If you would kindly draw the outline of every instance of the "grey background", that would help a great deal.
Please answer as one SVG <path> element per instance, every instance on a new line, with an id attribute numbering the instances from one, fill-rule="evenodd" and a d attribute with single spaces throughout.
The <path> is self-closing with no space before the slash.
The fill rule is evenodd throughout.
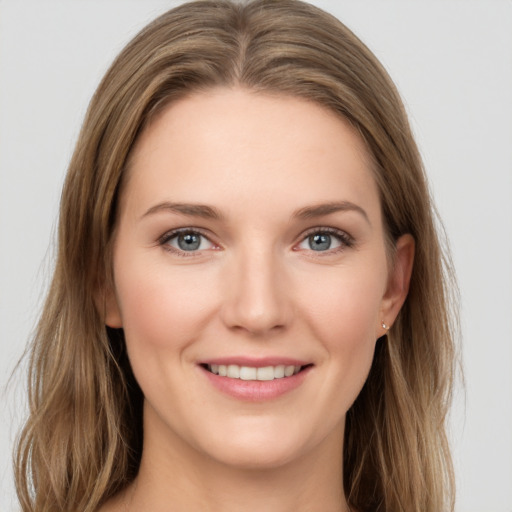
<path id="1" fill-rule="evenodd" d="M 462 295 L 462 348 L 466 380 L 465 394 L 459 384 L 450 426 L 458 483 L 457 512 L 512 512 L 512 2 L 508 0 L 325 0 L 312 2 L 334 13 L 360 36 L 386 65 L 404 97 L 428 172 L 436 200 L 450 240 Z M 50 1 L 0 0 L 0 511 L 16 511 L 10 459 L 13 441 L 25 412 L 23 371 L 7 381 L 23 350 L 37 316 L 51 272 L 54 229 L 62 179 L 90 96 L 111 60 L 135 32 L 155 16 L 180 2 L 156 0 L 70 0 Z"/>

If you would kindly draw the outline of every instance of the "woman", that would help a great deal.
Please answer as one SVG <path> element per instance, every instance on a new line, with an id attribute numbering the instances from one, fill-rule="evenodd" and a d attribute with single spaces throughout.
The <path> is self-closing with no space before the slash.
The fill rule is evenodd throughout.
<path id="1" fill-rule="evenodd" d="M 452 380 L 453 346 L 445 266 L 433 222 L 429 195 L 421 164 L 400 99 L 389 77 L 366 47 L 336 19 L 302 2 L 255 1 L 242 6 L 222 1 L 193 2 L 169 11 L 144 29 L 119 55 L 93 97 L 66 179 L 61 206 L 56 272 L 33 345 L 30 380 L 31 412 L 16 452 L 18 493 L 24 510 L 209 510 L 436 511 L 453 509 L 452 472 L 444 427 Z"/>

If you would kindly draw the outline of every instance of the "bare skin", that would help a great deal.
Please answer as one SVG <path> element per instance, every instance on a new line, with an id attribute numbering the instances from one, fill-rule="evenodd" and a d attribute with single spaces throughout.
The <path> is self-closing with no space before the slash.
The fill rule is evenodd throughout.
<path id="1" fill-rule="evenodd" d="M 121 201 L 113 255 L 115 289 L 106 291 L 106 325 L 123 328 L 134 373 L 145 395 L 144 418 L 144 445 L 141 467 L 135 482 L 104 506 L 100 511 L 245 512 L 349 512 L 343 486 L 342 450 L 345 415 L 361 389 L 368 374 L 377 340 L 394 320 L 407 294 L 414 250 L 412 237 L 399 238 L 393 262 L 386 249 L 379 198 L 363 142 L 349 125 L 329 111 L 313 103 L 293 97 L 264 95 L 240 89 L 220 89 L 193 95 L 170 106 L 143 132 L 133 152 Z M 270 366 L 276 377 L 264 382 L 238 379 L 237 374 Z M 278 377 L 280 363 L 297 366 L 293 376 Z M 223 364 L 235 367 L 235 375 L 215 374 Z"/>

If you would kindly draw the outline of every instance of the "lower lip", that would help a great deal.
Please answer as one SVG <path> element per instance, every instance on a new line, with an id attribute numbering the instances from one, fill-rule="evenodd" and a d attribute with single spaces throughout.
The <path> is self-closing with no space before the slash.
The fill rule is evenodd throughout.
<path id="1" fill-rule="evenodd" d="M 308 366 L 298 373 L 289 377 L 280 378 L 269 381 L 255 381 L 251 380 L 247 381 L 243 380 L 220 376 L 212 373 L 203 367 L 199 367 L 208 379 L 211 384 L 218 390 L 227 395 L 240 400 L 258 402 L 272 400 L 288 393 L 300 386 L 304 381 L 312 367 Z"/>

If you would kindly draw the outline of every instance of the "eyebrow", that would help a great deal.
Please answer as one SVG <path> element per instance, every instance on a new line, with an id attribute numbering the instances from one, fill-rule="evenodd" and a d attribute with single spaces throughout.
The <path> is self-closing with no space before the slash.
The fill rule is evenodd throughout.
<path id="1" fill-rule="evenodd" d="M 151 207 L 143 214 L 141 218 L 163 211 L 167 211 L 189 216 L 215 220 L 223 220 L 225 216 L 216 208 L 211 206 L 199 204 L 180 203 L 168 202 L 166 201 Z M 301 208 L 295 211 L 291 217 L 306 220 L 329 215 L 337 212 L 354 211 L 358 213 L 371 225 L 369 218 L 365 210 L 359 206 L 349 201 L 341 201 L 339 202 L 330 202 Z"/>
<path id="2" fill-rule="evenodd" d="M 342 201 L 338 202 L 331 202 L 302 208 L 294 212 L 292 216 L 305 220 L 328 215 L 339 212 L 352 211 L 356 212 L 363 216 L 364 219 L 371 225 L 368 215 L 363 208 L 349 201 Z"/>
<path id="3" fill-rule="evenodd" d="M 198 217 L 216 220 L 221 220 L 225 217 L 215 208 L 210 206 L 198 204 L 177 203 L 169 202 L 162 202 L 150 208 L 143 214 L 141 218 L 145 217 L 152 214 L 163 211 L 168 211 L 173 213 L 177 213 L 189 216 Z"/>

